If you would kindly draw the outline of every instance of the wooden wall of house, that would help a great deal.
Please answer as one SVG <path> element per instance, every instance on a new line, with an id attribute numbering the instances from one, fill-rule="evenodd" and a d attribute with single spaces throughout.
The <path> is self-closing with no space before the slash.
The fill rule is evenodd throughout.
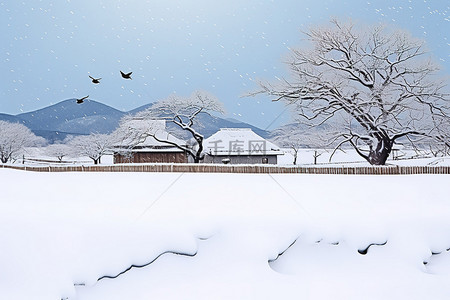
<path id="1" fill-rule="evenodd" d="M 188 161 L 186 153 L 182 152 L 135 152 L 131 157 L 122 155 L 117 153 L 114 154 L 114 164 L 121 163 L 187 163 Z"/>

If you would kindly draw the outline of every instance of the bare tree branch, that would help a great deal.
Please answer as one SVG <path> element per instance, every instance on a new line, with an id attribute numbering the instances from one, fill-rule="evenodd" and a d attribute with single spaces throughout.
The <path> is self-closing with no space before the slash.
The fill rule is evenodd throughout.
<path id="1" fill-rule="evenodd" d="M 395 142 L 401 140 L 415 142 L 407 137 L 416 136 L 433 141 L 444 141 L 449 136 L 448 126 L 439 130 L 442 124 L 449 124 L 449 94 L 443 92 L 446 83 L 436 79 L 437 66 L 427 57 L 423 42 L 410 36 L 407 32 L 390 30 L 385 26 L 366 27 L 333 19 L 330 26 L 317 26 L 306 32 L 307 40 L 312 47 L 292 50 L 289 65 L 292 75 L 289 80 L 280 80 L 275 84 L 260 82 L 261 90 L 252 94 L 262 93 L 274 96 L 273 101 L 281 101 L 294 106 L 298 116 L 313 126 L 317 126 L 331 121 L 342 124 L 338 145 L 350 144 L 364 158 L 372 164 L 380 165 L 385 164 Z M 360 143 L 369 148 L 368 156 L 361 152 Z M 360 138 L 364 135 L 369 138 Z"/>
<path id="2" fill-rule="evenodd" d="M 150 127 L 137 130 L 133 130 L 133 128 L 127 128 L 127 119 L 123 120 L 122 125 L 118 127 L 123 131 L 129 132 L 118 136 L 127 136 L 128 146 L 132 148 L 139 144 L 142 140 L 148 137 L 152 137 L 159 142 L 176 147 L 188 153 L 196 163 L 200 162 L 204 158 L 203 147 L 204 136 L 194 128 L 197 117 L 201 114 L 224 113 L 224 109 L 221 102 L 215 97 L 203 91 L 196 91 L 190 97 L 186 98 L 175 95 L 171 95 L 167 99 L 157 102 L 150 108 L 133 116 L 127 117 L 148 120 L 162 119 L 173 123 L 191 136 L 194 141 L 193 145 L 186 143 L 181 143 L 170 139 L 169 135 L 165 136 L 161 136 L 160 128 L 154 128 Z"/>

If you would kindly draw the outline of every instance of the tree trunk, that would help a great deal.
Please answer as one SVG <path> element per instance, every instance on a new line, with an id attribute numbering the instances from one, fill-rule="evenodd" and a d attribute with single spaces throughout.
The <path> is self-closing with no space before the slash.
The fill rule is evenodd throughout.
<path id="1" fill-rule="evenodd" d="M 194 136 L 194 137 L 198 145 L 198 148 L 195 154 L 194 159 L 194 163 L 200 163 L 201 160 L 203 160 L 204 156 L 202 156 L 203 146 L 203 137 L 198 135 Z"/>
<path id="2" fill-rule="evenodd" d="M 204 158 L 205 157 L 200 154 L 202 153 L 198 154 L 194 156 L 193 157 L 194 163 L 200 163 Z"/>
<path id="3" fill-rule="evenodd" d="M 316 149 L 314 152 L 313 159 L 314 157 L 314 165 L 318 164 L 317 163 L 317 158 L 321 155 L 319 154 L 318 153 Z"/>
<path id="4" fill-rule="evenodd" d="M 294 156 L 293 165 L 296 165 L 297 163 L 298 153 L 298 149 L 293 146 L 292 148 L 294 152 Z"/>
<path id="5" fill-rule="evenodd" d="M 389 139 L 385 138 L 383 139 L 378 141 L 376 148 L 370 147 L 370 149 L 368 157 L 366 158 L 368 162 L 372 165 L 385 165 L 386 162 L 392 150 L 392 146 L 393 144 Z"/>

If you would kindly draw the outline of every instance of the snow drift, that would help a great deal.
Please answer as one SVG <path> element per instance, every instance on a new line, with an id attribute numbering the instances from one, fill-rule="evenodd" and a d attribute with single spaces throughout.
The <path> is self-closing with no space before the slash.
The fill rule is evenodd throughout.
<path id="1" fill-rule="evenodd" d="M 227 174 L 135 173 L 37 173 L 0 169 L 2 193 L 0 205 L 0 291 L 4 299 L 306 299 L 448 299 L 450 272 L 450 209 L 448 175 L 378 176 Z"/>

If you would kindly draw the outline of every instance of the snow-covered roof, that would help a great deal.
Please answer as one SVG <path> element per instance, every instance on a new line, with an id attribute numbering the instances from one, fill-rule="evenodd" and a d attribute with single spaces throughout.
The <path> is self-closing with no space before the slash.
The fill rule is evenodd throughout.
<path id="1" fill-rule="evenodd" d="M 186 145 L 186 141 L 184 141 L 174 136 L 166 131 L 166 120 L 155 120 L 149 119 L 135 118 L 128 121 L 121 126 L 126 126 L 131 134 L 120 144 L 125 145 L 130 145 L 135 142 L 137 137 L 141 136 L 146 133 L 150 133 L 155 135 L 157 139 L 161 140 L 165 140 L 174 143 L 178 145 Z M 141 139 L 143 140 L 134 146 L 141 148 L 170 148 L 175 147 L 167 143 L 157 141 L 154 137 L 150 136 L 145 137 Z"/>
<path id="2" fill-rule="evenodd" d="M 213 155 L 281 155 L 285 154 L 280 150 L 280 147 L 266 140 L 248 128 L 221 128 L 219 131 L 208 138 L 204 142 L 205 153 L 206 152 Z"/>

